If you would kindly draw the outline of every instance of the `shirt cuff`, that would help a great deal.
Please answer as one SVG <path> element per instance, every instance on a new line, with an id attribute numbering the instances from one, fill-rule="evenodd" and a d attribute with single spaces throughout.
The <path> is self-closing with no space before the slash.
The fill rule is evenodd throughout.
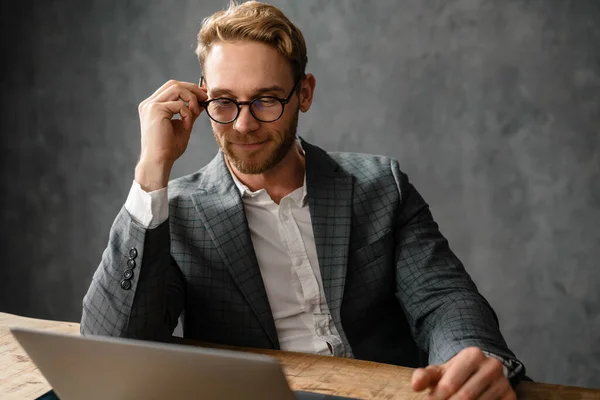
<path id="1" fill-rule="evenodd" d="M 514 377 L 518 375 L 523 367 L 522 364 L 511 359 L 505 359 L 505 358 L 492 353 L 488 352 L 484 350 L 483 352 L 487 357 L 494 358 L 498 360 L 502 363 L 504 376 L 509 379 Z"/>
<path id="2" fill-rule="evenodd" d="M 137 182 L 134 180 L 125 204 L 125 207 L 135 221 L 147 229 L 154 229 L 168 219 L 168 191 L 167 187 L 150 192 L 145 192 Z"/>

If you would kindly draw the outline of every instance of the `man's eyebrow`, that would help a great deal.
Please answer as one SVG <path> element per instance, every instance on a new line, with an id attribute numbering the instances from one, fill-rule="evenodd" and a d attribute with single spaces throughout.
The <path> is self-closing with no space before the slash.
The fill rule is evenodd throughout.
<path id="1" fill-rule="evenodd" d="M 286 94 L 284 88 L 278 85 L 272 85 L 272 86 L 255 89 L 251 97 L 251 98 L 255 98 L 266 93 L 273 93 Z M 225 96 L 234 98 L 236 97 L 233 92 L 229 89 L 216 87 L 210 89 L 212 97 L 221 97 Z"/>

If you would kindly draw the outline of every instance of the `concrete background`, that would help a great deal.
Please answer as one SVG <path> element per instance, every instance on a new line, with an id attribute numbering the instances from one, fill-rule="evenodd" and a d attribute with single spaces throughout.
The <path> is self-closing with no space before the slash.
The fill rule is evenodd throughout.
<path id="1" fill-rule="evenodd" d="M 396 158 L 429 203 L 448 240 L 499 315 L 508 344 L 527 365 L 530 376 L 540 381 L 600 388 L 600 50 L 600 2 L 596 0 L 417 0 L 357 1 L 273 0 L 304 32 L 308 44 L 309 70 L 318 77 L 314 107 L 300 119 L 299 134 L 326 149 L 385 154 Z M 2 7 L 1 201 L 3 261 L 0 267 L 0 311 L 37 317 L 77 321 L 80 317 L 81 301 L 106 244 L 110 225 L 129 192 L 139 148 L 138 104 L 169 78 L 196 82 L 200 74 L 193 50 L 201 19 L 225 6 L 226 1 L 65 1 L 3 3 Z M 173 176 L 191 173 L 207 163 L 217 150 L 206 117 L 197 123 L 188 151 L 177 164 Z"/>

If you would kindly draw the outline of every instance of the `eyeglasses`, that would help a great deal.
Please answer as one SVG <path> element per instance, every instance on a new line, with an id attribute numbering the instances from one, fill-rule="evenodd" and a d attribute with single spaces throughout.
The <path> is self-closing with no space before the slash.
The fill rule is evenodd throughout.
<path id="1" fill-rule="evenodd" d="M 288 104 L 301 79 L 298 79 L 287 98 L 280 98 L 273 96 L 262 96 L 249 101 L 237 101 L 230 98 L 222 97 L 214 98 L 200 104 L 206 111 L 208 116 L 214 121 L 221 124 L 227 124 L 231 123 L 237 119 L 241 111 L 241 106 L 248 105 L 251 113 L 254 118 L 261 122 L 274 122 L 281 118 L 284 112 L 285 105 Z M 200 86 L 202 86 L 203 80 L 203 76 L 200 81 Z"/>

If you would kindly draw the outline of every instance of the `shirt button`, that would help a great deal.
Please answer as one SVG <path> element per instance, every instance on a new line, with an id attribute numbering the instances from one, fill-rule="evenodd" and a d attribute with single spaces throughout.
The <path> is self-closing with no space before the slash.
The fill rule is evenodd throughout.
<path id="1" fill-rule="evenodd" d="M 297 267 L 298 266 L 302 265 L 303 261 L 301 258 L 298 258 L 294 259 L 294 263 Z"/>

